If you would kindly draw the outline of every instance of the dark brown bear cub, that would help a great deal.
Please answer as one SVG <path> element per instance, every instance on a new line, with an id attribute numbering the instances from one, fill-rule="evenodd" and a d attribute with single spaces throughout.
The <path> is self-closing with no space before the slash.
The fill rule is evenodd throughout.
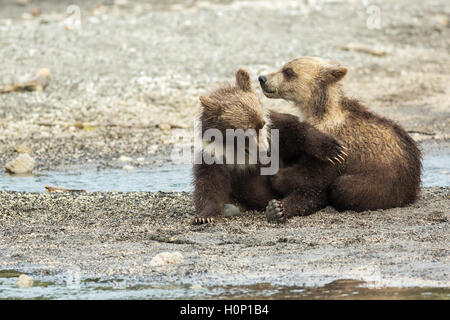
<path id="1" fill-rule="evenodd" d="M 271 74 L 260 76 L 259 80 L 264 93 L 268 98 L 279 98 L 291 101 L 299 108 L 304 119 L 320 131 L 329 134 L 343 142 L 348 149 L 348 156 L 345 162 L 340 163 L 340 175 L 329 188 L 329 203 L 339 210 L 353 210 L 357 211 L 389 208 L 407 205 L 415 201 L 420 190 L 421 162 L 421 153 L 416 143 L 403 128 L 394 122 L 370 111 L 356 100 L 348 98 L 344 94 L 340 81 L 347 74 L 347 69 L 338 63 L 311 57 L 302 57 L 288 62 L 279 70 Z M 290 182 L 290 177 L 278 177 L 282 184 L 283 179 Z"/>
<path id="2" fill-rule="evenodd" d="M 326 205 L 326 188 L 338 176 L 338 170 L 334 164 L 342 158 L 343 150 L 341 146 L 334 138 L 322 133 L 309 124 L 299 121 L 297 117 L 272 111 L 265 115 L 258 99 L 252 88 L 250 76 L 245 70 L 240 69 L 236 73 L 236 86 L 226 85 L 214 91 L 208 96 L 200 97 L 202 112 L 200 117 L 203 148 L 195 157 L 200 159 L 194 166 L 194 202 L 197 213 L 194 223 L 198 224 L 213 222 L 222 219 L 225 204 L 234 203 L 243 209 L 263 210 L 272 199 L 283 199 L 283 210 L 274 210 L 272 205 L 266 212 L 268 219 L 283 220 L 292 216 L 310 214 Z M 247 137 L 244 163 L 236 164 L 236 143 L 233 147 L 234 151 L 231 160 L 225 150 L 225 141 L 206 139 L 207 132 L 211 130 L 221 133 L 223 137 L 227 137 L 227 129 L 259 130 L 259 134 L 253 137 L 260 152 L 267 148 L 268 133 L 273 129 L 279 129 L 279 143 L 275 146 L 275 138 L 271 137 L 272 156 L 278 156 L 282 166 L 289 166 L 281 169 L 279 176 L 262 175 L 260 169 L 264 167 L 259 161 L 250 164 L 250 153 L 247 149 L 252 136 Z M 290 181 L 280 183 L 278 177 L 289 175 Z M 204 158 L 219 160 L 206 162 Z M 274 154 L 277 148 L 278 154 Z"/>

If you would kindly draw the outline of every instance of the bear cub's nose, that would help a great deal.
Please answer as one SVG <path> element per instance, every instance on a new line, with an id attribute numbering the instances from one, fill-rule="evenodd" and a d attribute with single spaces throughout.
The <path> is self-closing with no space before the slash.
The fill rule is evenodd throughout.
<path id="1" fill-rule="evenodd" d="M 262 75 L 258 77 L 258 79 L 261 84 L 263 84 L 267 82 L 267 77 L 263 75 Z"/>

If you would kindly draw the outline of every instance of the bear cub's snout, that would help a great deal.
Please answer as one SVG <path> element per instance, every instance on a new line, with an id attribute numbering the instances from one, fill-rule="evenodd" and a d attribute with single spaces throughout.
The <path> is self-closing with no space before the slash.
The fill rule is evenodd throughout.
<path id="1" fill-rule="evenodd" d="M 262 83 L 262 85 L 265 84 L 267 81 L 267 77 L 264 75 L 260 75 L 258 78 L 258 79 L 261 85 Z"/>

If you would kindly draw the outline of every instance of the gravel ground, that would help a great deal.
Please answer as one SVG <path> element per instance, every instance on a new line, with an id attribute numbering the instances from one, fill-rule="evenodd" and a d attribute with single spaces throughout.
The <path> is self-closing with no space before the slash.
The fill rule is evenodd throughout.
<path id="1" fill-rule="evenodd" d="M 51 82 L 44 92 L 0 94 L 0 165 L 14 158 L 14 145 L 23 144 L 32 149 L 37 171 L 115 167 L 121 155 L 146 159 L 138 164 L 144 166 L 168 162 L 175 132 L 190 136 L 198 109 L 198 96 L 223 81 L 231 80 L 238 67 L 247 67 L 255 81 L 258 74 L 273 70 L 294 57 L 308 55 L 336 59 L 350 68 L 344 84 L 350 95 L 359 97 L 375 111 L 399 122 L 419 141 L 436 152 L 449 149 L 450 131 L 450 55 L 450 4 L 446 1 L 372 1 L 372 5 L 381 10 L 381 24 L 379 30 L 366 27 L 373 8 L 360 1 L 317 1 L 318 6 L 309 1 L 115 1 L 78 1 L 81 17 L 79 29 L 65 13 L 72 1 L 33 1 L 27 6 L 16 5 L 14 0 L 7 0 L 0 3 L 0 85 L 14 82 L 39 68 L 51 69 Z M 214 226 L 193 226 L 189 225 L 194 213 L 189 193 L 91 193 L 79 195 L 0 192 L 0 266 L 24 268 L 30 267 L 50 273 L 72 266 L 79 266 L 85 276 L 133 275 L 159 282 L 170 280 L 207 285 L 228 283 L 271 282 L 285 284 L 318 284 L 341 278 L 362 279 L 392 286 L 449 286 L 449 188 L 424 188 L 422 198 L 411 207 L 357 214 L 350 212 L 340 214 L 329 208 L 308 217 L 294 219 L 285 225 L 269 225 L 259 213 L 247 213 Z M 161 267 L 149 267 L 150 259 L 160 251 L 182 251 L 185 263 Z M 359 43 L 387 53 L 383 57 L 337 48 L 350 43 Z M 265 107 L 297 113 L 291 106 L 281 101 L 265 99 L 257 88 Z M 35 17 L 27 12 L 38 6 L 42 13 Z"/>
<path id="2" fill-rule="evenodd" d="M 114 160 L 122 154 L 147 158 L 140 165 L 154 164 L 156 156 L 164 155 L 164 161 L 169 161 L 169 152 L 174 140 L 166 124 L 173 124 L 186 129 L 176 129 L 186 136 L 192 135 L 193 121 L 198 111 L 198 97 L 219 83 L 233 79 L 234 71 L 240 67 L 247 67 L 255 81 L 259 74 L 273 70 L 294 57 L 308 55 L 336 59 L 350 68 L 345 83 L 349 95 L 360 97 L 374 110 L 399 122 L 411 131 L 422 132 L 412 134 L 419 141 L 432 139 L 442 141 L 450 139 L 449 93 L 450 71 L 450 30 L 448 22 L 450 7 L 447 1 L 375 1 L 370 3 L 381 11 L 380 29 L 367 28 L 373 8 L 362 1 L 317 1 L 317 6 L 305 1 L 154 1 L 115 1 L 78 1 L 81 29 L 66 12 L 72 1 L 32 1 L 28 6 L 17 6 L 14 0 L 0 3 L 0 83 L 7 84 L 15 81 L 39 68 L 48 67 L 51 71 L 51 83 L 43 93 L 13 93 L 0 95 L 0 163 L 5 163 L 14 157 L 14 146 L 23 143 L 33 150 L 38 170 L 62 170 L 72 165 L 115 166 Z M 359 43 L 387 53 L 382 57 L 337 48 L 350 43 Z M 265 99 L 258 88 L 263 103 L 267 107 L 297 113 L 285 102 Z M 35 18 L 27 12 L 36 7 L 41 8 L 41 14 Z"/>
<path id="3" fill-rule="evenodd" d="M 260 212 L 247 212 L 240 216 L 227 219 L 221 224 L 197 226 L 189 224 L 195 214 L 189 193 L 92 193 L 77 195 L 0 192 L 0 269 L 20 269 L 38 275 L 56 275 L 69 269 L 78 268 L 82 278 L 105 277 L 131 277 L 159 285 L 171 282 L 205 286 L 238 285 L 269 283 L 287 286 L 320 285 L 339 279 L 351 279 L 367 281 L 377 286 L 409 286 L 450 287 L 449 248 L 450 188 L 425 188 L 420 200 L 410 207 L 359 213 L 350 212 L 338 213 L 331 206 L 309 217 L 297 217 L 282 225 L 270 224 Z M 183 263 L 161 266 L 152 266 L 151 261 L 155 255 L 165 251 L 180 251 L 184 259 Z"/>

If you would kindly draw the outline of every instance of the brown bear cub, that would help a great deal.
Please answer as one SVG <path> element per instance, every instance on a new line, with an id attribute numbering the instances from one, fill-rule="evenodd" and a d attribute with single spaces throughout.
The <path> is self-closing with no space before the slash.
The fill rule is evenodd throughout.
<path id="1" fill-rule="evenodd" d="M 291 216 L 311 214 L 326 205 L 326 187 L 336 179 L 338 172 L 336 165 L 342 158 L 344 150 L 337 140 L 306 123 L 300 122 L 296 116 L 272 111 L 265 115 L 258 99 L 252 88 L 250 76 L 247 71 L 241 69 L 236 72 L 236 85 L 226 85 L 214 91 L 208 96 L 200 97 L 202 109 L 200 118 L 203 149 L 196 154 L 196 164 L 194 164 L 194 202 L 197 213 L 194 223 L 199 224 L 217 221 L 222 218 L 225 204 L 233 203 L 243 209 L 256 210 L 263 210 L 272 199 L 283 199 L 283 211 L 270 210 L 266 212 L 269 220 L 283 220 Z M 245 164 L 236 164 L 236 142 L 233 147 L 235 152 L 230 160 L 225 150 L 225 141 L 206 139 L 207 131 L 212 129 L 220 132 L 223 137 L 227 137 L 227 129 L 259 130 L 259 134 L 254 137 L 260 152 L 267 150 L 271 129 L 279 129 L 279 143 L 272 136 L 271 147 L 272 157 L 280 155 L 280 161 L 285 166 L 289 166 L 283 173 L 290 176 L 290 181 L 280 181 L 278 175 L 262 175 L 260 169 L 265 166 L 259 162 L 250 163 L 247 140 L 245 146 Z M 205 157 L 221 161 L 204 161 Z"/>
<path id="2" fill-rule="evenodd" d="M 415 201 L 420 189 L 421 165 L 421 153 L 416 143 L 403 128 L 394 122 L 371 112 L 356 100 L 348 98 L 344 95 L 340 80 L 347 74 L 347 69 L 339 64 L 312 57 L 302 57 L 286 63 L 279 71 L 259 77 L 259 82 L 266 97 L 279 98 L 294 102 L 300 110 L 305 121 L 311 124 L 317 129 L 334 137 L 343 143 L 348 148 L 346 160 L 339 164 L 340 175 L 331 185 L 328 191 L 329 203 L 337 209 L 361 211 L 405 206 Z M 277 178 L 280 184 L 290 182 L 290 177 L 280 171 Z"/>

